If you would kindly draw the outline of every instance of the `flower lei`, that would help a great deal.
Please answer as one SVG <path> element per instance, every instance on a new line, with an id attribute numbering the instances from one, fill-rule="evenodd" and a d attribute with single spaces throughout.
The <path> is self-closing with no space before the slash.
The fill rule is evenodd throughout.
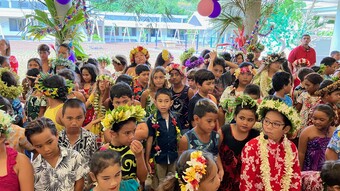
<path id="1" fill-rule="evenodd" d="M 166 61 L 170 60 L 171 56 L 171 55 L 168 50 L 164 50 L 166 49 L 162 50 L 162 54 L 161 52 L 162 58 L 165 62 Z"/>
<path id="2" fill-rule="evenodd" d="M 43 83 L 43 82 L 46 78 L 50 76 L 50 74 L 40 73 L 38 76 L 38 80 L 35 85 L 35 87 L 38 91 L 42 92 L 45 96 L 53 98 L 53 99 L 58 97 L 58 90 L 61 88 L 49 88 L 44 86 Z M 66 80 L 66 87 L 69 95 L 73 90 L 73 87 L 74 85 L 72 81 L 67 79 Z"/>
<path id="3" fill-rule="evenodd" d="M 289 132 L 290 134 L 294 134 L 298 129 L 301 125 L 301 120 L 296 110 L 292 107 L 290 107 L 281 101 L 279 100 L 264 99 L 259 106 L 257 112 L 259 115 L 259 117 L 260 121 L 263 117 L 264 118 L 265 111 L 272 110 L 273 110 L 277 111 L 286 116 L 291 123 L 292 126 Z"/>
<path id="4" fill-rule="evenodd" d="M 133 106 L 123 105 L 125 106 L 120 106 L 111 111 L 107 111 L 104 118 L 101 123 L 103 125 L 104 129 L 104 131 L 111 128 L 113 124 L 128 120 L 130 118 L 135 118 L 137 122 L 141 122 L 145 116 L 145 110 L 140 106 Z"/>
<path id="5" fill-rule="evenodd" d="M 248 66 L 240 68 L 237 68 L 234 72 L 235 77 L 238 79 L 239 74 L 242 74 L 250 72 L 252 74 L 254 75 L 252 76 L 255 76 L 257 71 L 256 71 L 255 67 L 254 69 L 251 65 L 248 65 Z"/>
<path id="6" fill-rule="evenodd" d="M 274 53 L 269 55 L 263 59 L 265 64 L 268 65 L 275 62 L 281 62 L 285 60 L 286 59 L 285 56 L 284 52 L 279 52 L 281 53 Z"/>
<path id="7" fill-rule="evenodd" d="M 182 63 L 191 57 L 192 57 L 193 53 L 194 55 L 195 49 L 193 48 L 191 48 L 185 51 L 180 55 L 180 59 L 181 63 Z"/>
<path id="8" fill-rule="evenodd" d="M 182 75 L 185 75 L 185 71 L 186 67 L 182 65 L 175 63 L 171 63 L 173 64 L 168 65 L 165 70 L 166 70 L 167 73 L 169 73 L 173 70 L 175 70 L 180 71 L 178 72 Z"/>
<path id="9" fill-rule="evenodd" d="M 75 69 L 75 64 L 71 61 L 67 59 L 60 57 L 57 58 L 52 61 L 52 68 L 56 68 L 58 66 L 64 66 L 68 68 L 69 69 L 74 71 Z"/>
<path id="10" fill-rule="evenodd" d="M 135 61 L 134 55 L 138 52 L 140 52 L 145 55 L 147 61 L 149 58 L 149 53 L 147 49 L 141 46 L 137 46 L 137 47 L 131 50 L 130 53 L 129 58 L 130 56 L 130 62 L 132 63 L 136 62 Z"/>
<path id="11" fill-rule="evenodd" d="M 15 99 L 19 97 L 19 96 L 23 91 L 23 87 L 20 85 L 19 80 L 19 76 L 16 74 L 10 71 L 9 69 L 5 68 L 0 68 L 0 95 L 6 98 L 13 99 Z M 18 85 L 16 86 L 8 86 L 3 80 L 2 82 L 1 78 L 4 72 L 9 72 L 13 74 L 16 79 Z"/>
<path id="12" fill-rule="evenodd" d="M 203 155 L 202 151 L 195 151 L 190 154 L 190 160 L 185 163 L 190 166 L 189 167 L 185 169 L 181 178 L 179 176 L 178 178 L 180 183 L 180 187 L 181 191 L 193 191 L 198 190 L 200 181 L 205 173 L 206 175 L 207 160 Z M 183 184 L 182 182 L 182 178 L 184 182 Z"/>
<path id="13" fill-rule="evenodd" d="M 113 77 L 105 74 L 100 74 L 102 75 L 97 76 L 96 81 L 100 81 L 98 80 L 103 81 L 107 81 L 111 84 L 115 84 L 115 82 L 114 78 L 111 78 Z"/>
<path id="14" fill-rule="evenodd" d="M 311 65 L 310 61 L 309 60 L 304 58 L 301 58 L 296 60 L 293 62 L 293 66 L 294 64 L 295 66 L 298 65 L 305 67 L 310 67 Z"/>
<path id="15" fill-rule="evenodd" d="M 111 59 L 108 57 L 100 56 L 102 57 L 99 57 L 97 58 L 98 62 L 102 63 L 100 62 L 105 62 L 108 64 L 106 65 L 111 65 L 112 63 Z"/>
<path id="16" fill-rule="evenodd" d="M 234 113 L 237 106 L 241 105 L 242 109 L 245 106 L 249 105 L 252 108 L 257 106 L 257 102 L 249 96 L 247 95 L 241 95 L 233 98 L 229 98 L 222 100 L 220 104 L 225 111 L 226 109 L 226 116 L 229 121 L 232 121 L 234 117 Z"/>
<path id="17" fill-rule="evenodd" d="M 198 59 L 192 62 L 190 62 L 190 59 L 187 59 L 184 65 L 189 69 L 195 68 L 196 67 L 204 63 L 204 59 L 203 57 L 199 57 Z"/>
<path id="18" fill-rule="evenodd" d="M 333 81 L 333 83 L 321 89 L 320 89 L 314 93 L 317 96 L 322 96 L 326 94 L 327 93 L 331 93 L 337 90 L 340 90 L 340 80 L 335 80 L 337 81 Z"/>
<path id="19" fill-rule="evenodd" d="M 8 129 L 7 128 L 11 126 L 13 120 L 14 122 L 15 120 L 16 119 L 5 112 L 6 111 L 0 110 L 0 136 L 2 133 L 6 134 L 8 133 Z"/>
<path id="20" fill-rule="evenodd" d="M 261 163 L 260 168 L 262 179 L 264 185 L 265 191 L 272 191 L 272 189 L 270 181 L 271 176 L 270 173 L 270 168 L 268 150 L 267 145 L 268 147 L 268 140 L 264 139 L 264 135 L 262 131 L 259 137 L 259 151 Z M 285 154 L 284 163 L 284 174 L 280 183 L 283 191 L 288 191 L 290 187 L 291 179 L 293 177 L 293 173 L 294 157 L 293 152 L 291 148 L 291 146 L 286 136 L 284 136 L 283 143 L 284 150 Z"/>

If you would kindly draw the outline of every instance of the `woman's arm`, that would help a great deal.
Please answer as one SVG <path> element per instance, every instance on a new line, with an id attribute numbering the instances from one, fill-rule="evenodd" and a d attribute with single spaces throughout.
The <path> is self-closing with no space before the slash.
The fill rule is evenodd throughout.
<path id="1" fill-rule="evenodd" d="M 300 136 L 298 146 L 298 158 L 300 166 L 301 171 L 302 170 L 304 165 L 305 155 L 307 148 L 308 138 L 309 140 L 308 136 L 308 132 L 309 134 L 308 126 L 307 128 L 303 130 Z"/>
<path id="2" fill-rule="evenodd" d="M 149 90 L 147 90 L 143 92 L 141 96 L 140 103 L 141 101 L 141 107 L 144 108 L 146 107 L 146 102 L 147 98 L 149 95 Z"/>
<path id="3" fill-rule="evenodd" d="M 34 191 L 34 171 L 31 163 L 29 159 L 24 155 L 20 153 L 19 152 L 16 159 L 17 163 L 16 165 L 18 178 L 19 179 L 19 183 L 21 191 Z"/>

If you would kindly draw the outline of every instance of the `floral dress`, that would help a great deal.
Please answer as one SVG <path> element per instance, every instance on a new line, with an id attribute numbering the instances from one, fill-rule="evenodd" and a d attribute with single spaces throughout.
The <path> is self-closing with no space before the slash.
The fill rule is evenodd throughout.
<path id="1" fill-rule="evenodd" d="M 47 101 L 45 96 L 39 96 L 31 94 L 27 99 L 26 103 L 25 104 L 25 111 L 26 117 L 28 122 L 32 121 L 39 117 L 40 109 L 40 107 L 46 107 L 47 105 Z"/>
<path id="2" fill-rule="evenodd" d="M 330 138 L 328 137 L 315 137 L 315 138 L 309 141 L 308 140 L 307 146 L 303 168 L 303 171 L 321 171 L 322 166 L 325 160 L 325 153 L 327 146 L 328 142 L 329 144 Z"/>
<path id="3" fill-rule="evenodd" d="M 91 122 L 94 118 L 94 107 L 91 106 L 91 107 L 86 110 L 85 121 L 84 119 L 83 126 L 85 126 Z M 87 94 L 91 93 L 92 89 L 93 88 L 88 88 L 90 89 L 84 89 L 84 92 Z"/>
<path id="4" fill-rule="evenodd" d="M 253 83 L 254 84 L 258 85 L 260 88 L 260 90 L 262 97 L 265 97 L 269 95 L 269 92 L 272 88 L 272 77 L 271 79 L 268 75 L 268 71 L 266 70 L 264 70 L 260 75 L 256 75 L 254 78 Z"/>
<path id="5" fill-rule="evenodd" d="M 307 92 L 302 92 L 300 96 L 297 98 L 297 102 L 303 105 L 302 106 L 300 113 L 300 116 L 302 120 L 300 133 L 304 127 L 305 128 L 308 124 L 307 125 L 309 114 L 310 109 L 314 107 L 320 99 L 320 98 L 316 96 L 312 96 Z"/>

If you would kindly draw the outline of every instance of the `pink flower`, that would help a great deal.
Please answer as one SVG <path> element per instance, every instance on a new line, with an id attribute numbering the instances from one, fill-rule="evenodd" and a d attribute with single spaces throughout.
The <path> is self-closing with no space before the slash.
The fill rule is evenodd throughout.
<path id="1" fill-rule="evenodd" d="M 157 130 L 160 126 L 158 125 L 160 124 L 153 124 L 152 127 L 153 128 Z"/>
<path id="2" fill-rule="evenodd" d="M 154 148 L 156 151 L 160 151 L 160 148 L 157 144 Z"/>

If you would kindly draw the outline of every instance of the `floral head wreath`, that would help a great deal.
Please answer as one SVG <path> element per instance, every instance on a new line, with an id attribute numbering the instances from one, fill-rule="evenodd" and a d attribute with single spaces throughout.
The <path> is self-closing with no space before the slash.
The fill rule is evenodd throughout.
<path id="1" fill-rule="evenodd" d="M 203 156 L 203 152 L 201 151 L 193 151 L 190 155 L 190 160 L 185 163 L 190 166 L 189 167 L 185 169 L 181 178 L 177 177 L 180 183 L 180 187 L 181 191 L 193 191 L 198 190 L 199 186 L 199 184 L 202 178 L 206 173 L 207 163 L 207 159 Z M 183 178 L 184 184 L 182 181 Z"/>
<path id="2" fill-rule="evenodd" d="M 64 66 L 68 68 L 69 69 L 74 71 L 75 69 L 75 65 L 71 60 L 60 57 L 57 58 L 52 61 L 52 68 L 56 68 L 58 66 Z"/>
<path id="3" fill-rule="evenodd" d="M 264 99 L 259 106 L 257 111 L 260 120 L 264 118 L 265 112 L 269 110 L 274 110 L 279 112 L 288 118 L 288 119 L 291 123 L 291 128 L 289 132 L 290 134 L 294 134 L 300 127 L 301 125 L 301 121 L 299 116 L 296 110 L 292 107 L 290 107 L 281 101 L 280 100 Z"/>
<path id="4" fill-rule="evenodd" d="M 251 108 L 256 107 L 257 107 L 257 102 L 248 95 L 239 95 L 241 96 L 236 96 L 238 97 L 224 99 L 220 104 L 221 105 L 223 109 L 227 111 L 227 116 L 226 116 L 231 122 L 234 117 L 234 113 L 237 106 L 241 105 L 242 109 L 245 106 L 250 106 Z"/>
<path id="5" fill-rule="evenodd" d="M 112 63 L 111 59 L 108 57 L 100 56 L 102 57 L 99 57 L 97 58 L 98 62 L 102 63 L 100 62 L 105 62 L 108 64 L 106 65 L 111 65 Z"/>
<path id="6" fill-rule="evenodd" d="M 166 49 L 162 50 L 161 56 L 162 54 L 162 59 L 165 61 L 169 61 L 172 57 L 168 50 L 164 50 Z"/>
<path id="7" fill-rule="evenodd" d="M 265 46 L 260 43 L 255 43 L 257 44 L 252 44 L 247 47 L 247 52 L 262 52 L 264 50 Z"/>
<path id="8" fill-rule="evenodd" d="M 295 60 L 293 63 L 293 65 L 296 65 L 294 66 L 298 65 L 307 67 L 311 66 L 311 64 L 309 60 L 304 58 L 302 58 Z"/>
<path id="9" fill-rule="evenodd" d="M 111 128 L 113 124 L 125 121 L 129 119 L 130 118 L 135 118 L 137 122 L 141 122 L 145 116 L 146 112 L 145 111 L 142 107 L 138 105 L 137 106 L 133 106 L 123 105 L 125 106 L 120 106 L 111 111 L 107 111 L 104 118 L 101 123 L 103 125 L 104 129 L 104 131 Z"/>
<path id="10" fill-rule="evenodd" d="M 326 66 L 323 62 L 322 64 L 321 62 L 319 70 L 316 72 L 318 73 L 322 75 L 323 75 L 324 71 L 325 73 Z"/>
<path id="11" fill-rule="evenodd" d="M 59 97 L 59 90 L 62 88 L 53 88 L 45 87 L 43 83 L 46 78 L 52 75 L 49 74 L 41 73 L 38 76 L 38 80 L 35 85 L 35 88 L 39 91 L 43 93 L 46 97 L 57 98 Z M 74 85 L 72 81 L 65 78 L 66 84 L 65 88 L 67 89 L 67 93 L 70 94 L 73 90 Z"/>
<path id="12" fill-rule="evenodd" d="M 271 54 L 264 58 L 264 62 L 267 66 L 268 65 L 275 62 L 284 62 L 286 59 L 284 52 L 279 52 L 281 53 L 275 53 Z"/>
<path id="13" fill-rule="evenodd" d="M 328 85 L 329 86 L 323 87 L 325 88 L 320 89 L 314 93 L 317 96 L 324 96 L 324 95 L 335 91 L 340 90 L 340 80 L 333 80 L 333 83 Z"/>
<path id="14" fill-rule="evenodd" d="M 238 79 L 239 74 L 243 74 L 249 72 L 253 74 L 253 76 L 255 76 L 257 72 L 255 68 L 254 68 L 250 65 L 240 68 L 237 68 L 234 73 L 235 77 Z"/>
<path id="15" fill-rule="evenodd" d="M 187 60 L 191 57 L 192 57 L 195 51 L 195 49 L 193 48 L 191 48 L 185 51 L 180 55 L 180 59 L 181 63 L 182 63 Z"/>
<path id="16" fill-rule="evenodd" d="M 185 76 L 185 71 L 186 67 L 182 65 L 175 63 L 171 63 L 171 64 L 167 66 L 165 70 L 166 70 L 167 73 L 169 73 L 173 70 L 175 70 L 179 71 L 180 74 L 184 76 Z"/>
<path id="17" fill-rule="evenodd" d="M 149 53 L 147 49 L 141 46 L 137 46 L 137 47 L 133 49 L 130 51 L 130 56 L 129 54 L 130 58 L 130 62 L 133 63 L 135 62 L 135 58 L 134 57 L 137 52 L 141 52 L 144 56 L 145 54 L 146 60 L 148 60 L 150 56 L 149 57 Z"/>
<path id="18" fill-rule="evenodd" d="M 12 123 L 12 121 L 16 121 L 14 120 L 16 119 L 5 112 L 6 111 L 0 110 L 0 135 L 2 134 L 6 134 L 8 133 L 8 129 Z"/>
<path id="19" fill-rule="evenodd" d="M 198 57 L 198 59 L 192 62 L 191 63 L 190 59 L 187 59 L 185 63 L 185 66 L 189 69 L 195 68 L 199 66 L 204 63 L 204 58 L 202 57 Z"/>
<path id="20" fill-rule="evenodd" d="M 100 81 L 98 80 L 103 81 L 107 81 L 111 83 L 111 84 L 115 84 L 115 81 L 113 77 L 109 75 L 103 74 L 99 75 L 98 75 L 96 79 L 96 81 Z"/>
<path id="21" fill-rule="evenodd" d="M 18 98 L 21 93 L 23 92 L 23 87 L 20 85 L 19 80 L 19 76 L 8 69 L 6 68 L 0 68 L 0 95 L 6 98 L 13 99 Z M 13 74 L 16 79 L 18 85 L 16 86 L 8 86 L 3 80 L 2 82 L 1 78 L 4 72 L 9 72 Z"/>

